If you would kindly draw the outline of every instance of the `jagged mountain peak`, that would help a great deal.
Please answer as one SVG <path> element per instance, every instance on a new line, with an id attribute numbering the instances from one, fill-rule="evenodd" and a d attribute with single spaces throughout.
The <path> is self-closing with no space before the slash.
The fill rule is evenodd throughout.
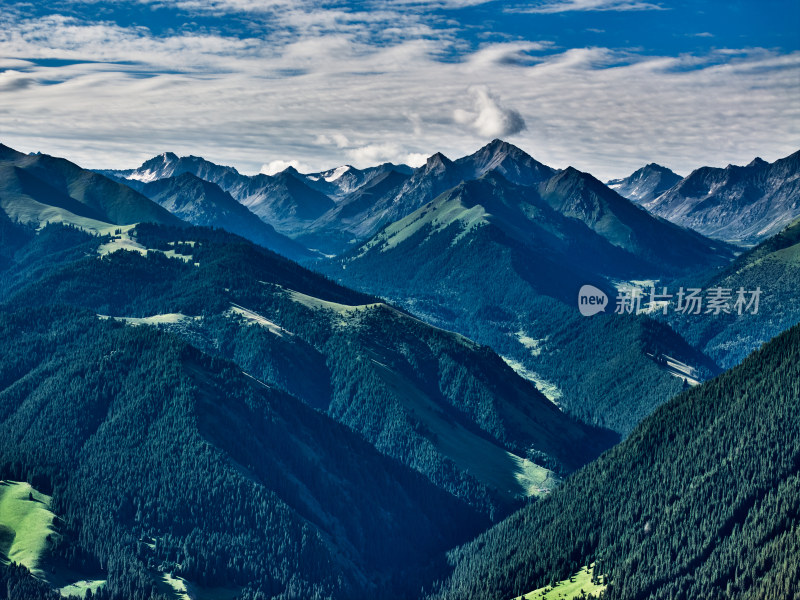
<path id="1" fill-rule="evenodd" d="M 529 155 L 519 148 L 509 143 L 499 139 L 496 139 L 487 144 L 471 155 L 464 158 L 470 158 L 476 161 L 496 161 L 498 164 L 505 159 L 520 160 L 533 160 Z"/>
<path id="2" fill-rule="evenodd" d="M 436 153 L 430 156 L 426 161 L 426 163 L 423 168 L 426 171 L 430 171 L 436 169 L 446 168 L 448 166 L 453 164 L 453 161 L 440 152 L 436 152 Z"/>
<path id="3" fill-rule="evenodd" d="M 310 192 L 314 191 L 308 186 L 308 182 L 307 178 L 293 167 L 290 166 L 282 171 L 271 176 L 263 176 L 284 185 L 290 186 L 294 188 L 299 187 L 304 190 L 306 189 Z"/>
<path id="4" fill-rule="evenodd" d="M 323 179 L 329 183 L 334 182 L 339 179 L 348 172 L 359 171 L 352 166 L 347 164 L 334 168 L 325 171 L 319 174 Z M 386 162 L 385 164 L 380 166 L 385 166 Z"/>
<path id="5" fill-rule="evenodd" d="M 638 171 L 644 172 L 651 171 L 651 172 L 668 173 L 675 174 L 672 170 L 664 166 L 657 163 L 651 162 Z"/>
<path id="6" fill-rule="evenodd" d="M 608 181 L 606 185 L 624 197 L 636 203 L 641 204 L 651 201 L 681 181 L 681 177 L 668 168 L 656 163 L 649 163 L 627 177 Z"/>
<path id="7" fill-rule="evenodd" d="M 169 152 L 164 152 L 143 162 L 139 169 L 149 169 L 155 167 L 163 167 L 172 164 L 177 163 L 180 159 L 175 153 Z"/>
<path id="8" fill-rule="evenodd" d="M 301 175 L 297 169 L 294 166 L 290 165 L 275 175 L 294 176 L 299 176 Z"/>
<path id="9" fill-rule="evenodd" d="M 729 165 L 725 168 L 703 167 L 697 169 L 669 190 L 644 204 L 647 209 L 655 214 L 685 227 L 689 227 L 705 235 L 727 241 L 755 243 L 777 232 L 800 215 L 800 202 L 797 197 L 800 184 L 800 151 L 769 164 L 758 156 L 745 166 Z"/>
<path id="10" fill-rule="evenodd" d="M 498 138 L 495 138 L 478 151 L 503 152 L 525 153 L 522 150 L 510 143 Z"/>
<path id="11" fill-rule="evenodd" d="M 579 170 L 572 166 L 568 166 L 563 170 L 556 174 L 548 183 L 559 184 L 566 184 L 583 187 L 595 187 L 599 186 L 606 187 L 598 180 L 588 173 Z"/>
<path id="12" fill-rule="evenodd" d="M 172 152 L 165 152 L 145 161 L 140 167 L 128 172 L 123 173 L 126 178 L 147 183 L 159 179 L 179 175 L 185 172 L 190 172 L 203 179 L 216 182 L 220 178 L 227 174 L 234 175 L 240 175 L 234 167 L 218 165 L 202 157 L 193 155 L 185 156 L 179 156 Z"/>
<path id="13" fill-rule="evenodd" d="M 537 161 L 523 150 L 509 143 L 499 139 L 495 139 L 471 155 L 467 156 L 455 162 L 465 171 L 464 175 L 468 178 L 477 178 L 492 170 L 496 170 L 508 180 L 519 185 L 532 185 L 548 179 L 555 174 L 556 170 Z"/>

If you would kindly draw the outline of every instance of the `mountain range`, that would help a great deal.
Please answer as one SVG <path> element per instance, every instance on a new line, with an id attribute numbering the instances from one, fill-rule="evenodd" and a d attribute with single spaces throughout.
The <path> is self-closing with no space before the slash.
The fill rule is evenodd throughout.
<path id="1" fill-rule="evenodd" d="M 390 298 L 432 322 L 460 332 L 499 351 L 526 376 L 556 397 L 561 407 L 584 420 L 626 433 L 648 412 L 679 390 L 682 382 L 653 362 L 652 357 L 665 354 L 689 363 L 706 377 L 717 371 L 714 364 L 675 335 L 645 317 L 609 315 L 586 321 L 577 311 L 578 290 L 586 283 L 605 290 L 613 307 L 617 282 L 671 276 L 681 271 L 700 269 L 704 272 L 726 264 L 732 254 L 725 244 L 717 243 L 651 215 L 627 201 L 589 175 L 568 168 L 536 186 L 519 186 L 494 171 L 456 186 L 404 218 L 385 227 L 371 239 L 341 256 L 319 264 L 315 267 L 347 285 Z M 647 393 L 633 393 L 644 381 Z M 628 374 L 618 378 L 620 367 Z"/>
<path id="2" fill-rule="evenodd" d="M 560 171 L 540 163 L 515 146 L 495 139 L 473 154 L 453 161 L 439 153 L 432 155 L 423 166 L 416 169 L 389 163 L 361 170 L 347 165 L 319 173 L 301 174 L 291 167 L 276 175 L 243 176 L 232 167 L 220 166 L 195 156 L 181 157 L 168 153 L 152 158 L 135 169 L 100 172 L 140 190 L 144 183 L 188 173 L 218 185 L 282 233 L 309 247 L 327 254 L 338 254 L 368 239 L 384 226 L 399 220 L 462 182 L 478 179 L 489 172 L 498 173 L 510 182 L 525 186 L 536 186 L 556 177 Z M 608 181 L 607 186 L 655 215 L 715 239 L 741 245 L 752 245 L 778 232 L 800 215 L 800 207 L 797 203 L 799 169 L 797 152 L 771 164 L 757 158 L 745 167 L 730 165 L 725 168 L 701 167 L 684 178 L 653 162 L 625 178 Z"/>
<path id="3" fill-rule="evenodd" d="M 164 209 L 127 186 L 90 171 L 83 169 L 64 159 L 41 154 L 27 155 L 0 144 L 0 210 L 13 221 L 37 224 L 52 222 L 62 222 L 72 224 L 98 232 L 103 232 L 113 229 L 115 225 L 127 225 L 144 221 L 167 224 L 176 224 L 182 222 Z"/>
<path id="4" fill-rule="evenodd" d="M 233 167 L 220 166 L 195 156 L 179 157 L 171 153 L 165 153 L 147 161 L 136 169 L 108 171 L 102 173 L 128 183 L 136 189 L 142 189 L 143 184 L 187 173 L 216 184 L 279 232 L 302 241 L 307 246 L 324 252 L 335 253 L 353 243 L 356 233 L 347 228 L 363 221 L 366 216 L 362 213 L 384 196 L 395 191 L 410 175 L 411 169 L 403 165 L 386 164 L 363 170 L 345 166 L 319 173 L 303 175 L 291 167 L 273 176 L 261 174 L 253 176 L 240 175 Z"/>
<path id="5" fill-rule="evenodd" d="M 276 232 L 274 228 L 238 202 L 228 193 L 215 184 L 200 178 L 189 172 L 185 172 L 179 175 L 156 180 L 142 185 L 139 190 L 146 196 L 159 204 L 184 221 L 193 225 L 221 228 L 246 238 L 264 247 L 295 260 L 307 260 L 315 257 L 314 253 L 287 237 Z"/>
<path id="6" fill-rule="evenodd" d="M 779 232 L 800 215 L 800 151 L 772 163 L 756 158 L 746 166 L 729 165 L 724 168 L 702 167 L 681 180 L 666 168 L 651 164 L 637 171 L 628 178 L 610 181 L 608 185 L 623 195 L 640 204 L 652 213 L 713 238 L 748 245 L 753 245 Z"/>
<path id="7" fill-rule="evenodd" d="M 291 167 L 273 176 L 264 175 L 244 176 L 231 167 L 219 166 L 197 157 L 179 157 L 169 152 L 147 161 L 135 169 L 101 172 L 140 189 L 142 184 L 188 172 L 218 185 L 280 232 L 323 252 L 336 254 L 373 235 L 383 226 L 404 217 L 462 181 L 476 179 L 491 171 L 499 173 L 516 184 L 532 185 L 552 176 L 557 171 L 538 162 L 517 148 L 500 140 L 495 140 L 474 154 L 454 161 L 438 153 L 430 157 L 424 166 L 414 170 L 404 165 L 385 164 L 362 170 L 346 166 L 319 173 L 303 175 Z"/>
<path id="8" fill-rule="evenodd" d="M 15 599 L 78 596 L 114 600 L 369 598 L 428 599 L 542 597 L 603 591 L 607 598 L 781 598 L 799 595 L 800 429 L 797 422 L 800 307 L 796 301 L 800 223 L 794 221 L 744 252 L 745 238 L 707 237 L 640 206 L 689 192 L 693 176 L 752 208 L 750 216 L 735 224 L 725 211 L 707 217 L 736 230 L 765 205 L 782 219 L 791 214 L 796 158 L 679 177 L 653 164 L 610 186 L 574 168 L 553 169 L 499 139 L 470 155 L 453 161 L 438 153 L 417 169 L 388 163 L 361 170 L 348 165 L 317 173 L 248 176 L 193 156 L 161 155 L 130 171 L 89 172 L 63 159 L 0 148 L 0 591 Z M 679 313 L 671 303 L 638 313 L 620 310 L 627 289 L 761 290 L 759 310 Z M 583 317 L 579 291 L 590 283 L 603 310 Z"/>

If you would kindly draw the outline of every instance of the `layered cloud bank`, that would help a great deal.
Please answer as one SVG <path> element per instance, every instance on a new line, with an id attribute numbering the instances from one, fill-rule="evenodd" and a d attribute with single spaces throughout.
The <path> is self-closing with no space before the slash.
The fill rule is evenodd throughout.
<path id="1" fill-rule="evenodd" d="M 701 52 L 652 53 L 605 36 L 604 43 L 569 46 L 546 30 L 522 35 L 513 24 L 518 18 L 554 18 L 550 15 L 518 13 L 633 13 L 664 12 L 664 5 L 633 2 L 568 1 L 515 4 L 450 1 L 434 5 L 397 1 L 334 3 L 317 8 L 302 2 L 235 0 L 187 0 L 171 5 L 131 1 L 89 3 L 55 2 L 45 11 L 14 3 L 0 18 L 0 141 L 32 152 L 42 147 L 92 167 L 127 166 L 165 150 L 197 154 L 250 172 L 273 171 L 286 164 L 321 170 L 347 161 L 357 166 L 389 161 L 418 164 L 435 151 L 461 156 L 492 137 L 505 137 L 554 167 L 571 165 L 608 177 L 624 174 L 652 160 L 684 173 L 699 165 L 749 161 L 757 154 L 770 161 L 796 150 L 800 140 L 800 52 L 793 48 L 726 48 L 710 45 Z M 496 22 L 477 22 L 480 15 L 496 16 Z"/>

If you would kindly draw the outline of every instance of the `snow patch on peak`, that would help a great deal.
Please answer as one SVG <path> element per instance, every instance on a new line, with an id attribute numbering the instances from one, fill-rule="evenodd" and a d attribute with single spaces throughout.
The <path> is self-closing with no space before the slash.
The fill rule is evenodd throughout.
<path id="1" fill-rule="evenodd" d="M 324 178 L 328 183 L 335 181 L 352 168 L 348 165 L 343 165 L 325 173 Z"/>

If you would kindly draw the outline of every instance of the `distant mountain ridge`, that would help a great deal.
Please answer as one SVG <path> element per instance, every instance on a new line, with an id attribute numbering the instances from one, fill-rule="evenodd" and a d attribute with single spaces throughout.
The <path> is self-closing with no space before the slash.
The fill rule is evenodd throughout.
<path id="1" fill-rule="evenodd" d="M 217 184 L 225 189 L 224 183 L 232 182 L 242 175 L 233 167 L 218 165 L 200 157 L 194 156 L 179 157 L 171 152 L 166 152 L 145 161 L 140 167 L 133 169 L 100 171 L 106 174 L 135 182 L 148 183 L 161 179 L 177 176 L 186 173 L 190 173 L 200 178 Z"/>
<path id="2" fill-rule="evenodd" d="M 651 194 L 638 201 L 650 212 L 682 226 L 690 228 L 712 238 L 738 243 L 755 244 L 779 232 L 800 215 L 800 151 L 772 163 L 756 158 L 745 166 L 729 165 L 725 168 L 703 167 L 696 170 L 655 197 Z"/>
<path id="3" fill-rule="evenodd" d="M 394 172 L 405 175 L 413 174 L 413 169 L 405 165 L 398 165 L 386 162 L 380 165 L 363 169 L 358 169 L 349 165 L 345 165 L 317 173 L 310 173 L 303 176 L 309 186 L 322 192 L 336 200 L 340 199 L 368 185 L 376 178 L 387 172 Z"/>
<path id="4" fill-rule="evenodd" d="M 134 188 L 141 189 L 144 184 L 148 184 L 160 179 L 181 175 L 188 173 L 217 185 L 281 234 L 294 237 L 321 215 L 335 206 L 334 202 L 323 193 L 309 186 L 304 177 L 291 167 L 273 176 L 261 174 L 253 176 L 242 175 L 233 167 L 221 166 L 196 156 L 180 157 L 168 152 L 148 160 L 136 169 L 104 172 L 118 178 L 128 180 Z"/>
<path id="5" fill-rule="evenodd" d="M 639 204 L 643 204 L 656 198 L 679 182 L 682 178 L 671 170 L 655 163 L 651 163 L 636 171 L 626 178 L 610 180 L 607 185 L 622 196 Z"/>
<path id="6" fill-rule="evenodd" d="M 610 189 L 592 176 L 569 167 L 540 185 L 539 192 L 542 198 L 563 215 L 580 220 L 611 243 L 655 264 L 660 263 L 668 269 L 680 269 L 692 265 L 713 264 L 722 265 L 732 257 L 732 249 L 723 243 L 716 243 L 694 232 L 653 216 Z"/>
<path id="7" fill-rule="evenodd" d="M 361 170 L 347 165 L 317 173 L 301 174 L 291 167 L 275 175 L 243 176 L 232 167 L 220 166 L 195 156 L 179 157 L 169 152 L 152 158 L 136 169 L 102 172 L 125 181 L 138 190 L 146 182 L 187 172 L 217 184 L 279 231 L 305 245 L 328 254 L 338 254 L 374 235 L 381 227 L 399 220 L 463 181 L 478 179 L 489 172 L 497 172 L 512 183 L 533 187 L 556 177 L 561 172 L 539 162 L 520 149 L 498 138 L 469 155 L 453 161 L 439 152 L 430 156 L 424 165 L 416 169 L 389 163 Z M 606 186 L 656 215 L 720 241 L 752 244 L 778 232 L 800 214 L 799 152 L 770 164 L 758 158 L 745 167 L 728 166 L 724 169 L 704 167 L 683 178 L 665 167 L 651 162 L 628 177 L 607 182 Z"/>
<path id="8" fill-rule="evenodd" d="M 141 222 L 150 222 L 166 224 L 178 224 L 182 221 L 154 202 L 123 184 L 91 171 L 86 170 L 64 159 L 43 154 L 27 155 L 0 144 L 0 209 L 13 220 L 38 226 L 50 222 L 64 222 L 95 231 L 105 231 L 115 225 L 126 225 Z"/>
<path id="9" fill-rule="evenodd" d="M 221 228 L 244 237 L 258 244 L 295 260 L 306 260 L 316 257 L 313 253 L 291 239 L 276 232 L 272 226 L 266 223 L 214 183 L 198 177 L 188 171 L 176 176 L 154 180 L 141 186 L 142 193 L 185 221 L 194 225 Z"/>
<path id="10" fill-rule="evenodd" d="M 518 148 L 499 139 L 495 139 L 474 153 L 454 161 L 439 153 L 434 154 L 401 185 L 389 190 L 361 212 L 353 229 L 356 238 L 365 239 L 374 234 L 383 226 L 403 218 L 463 181 L 475 180 L 490 172 L 497 172 L 511 182 L 528 186 L 536 184 L 554 175 L 557 171 L 537 161 Z"/>
<path id="11" fill-rule="evenodd" d="M 499 140 L 494 140 L 473 154 L 453 161 L 439 153 L 432 155 L 423 166 L 416 169 L 389 163 L 361 170 L 347 165 L 319 173 L 301 174 L 291 167 L 275 175 L 244 176 L 231 167 L 219 166 L 194 156 L 180 157 L 168 152 L 153 158 L 136 169 L 102 172 L 111 176 L 126 180 L 136 189 L 141 189 L 142 183 L 187 172 L 217 184 L 278 231 L 310 247 L 332 254 L 337 254 L 374 234 L 383 226 L 404 217 L 445 191 L 464 181 L 476 179 L 491 171 L 498 172 L 512 182 L 524 185 L 533 185 L 554 175 L 558 171 L 540 163 L 515 146 Z"/>

